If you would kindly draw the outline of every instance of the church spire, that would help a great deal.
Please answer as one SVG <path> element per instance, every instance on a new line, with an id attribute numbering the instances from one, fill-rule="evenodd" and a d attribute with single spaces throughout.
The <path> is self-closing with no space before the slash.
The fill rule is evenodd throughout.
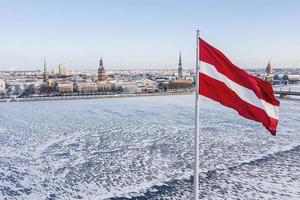
<path id="1" fill-rule="evenodd" d="M 46 58 L 44 58 L 44 73 L 47 73 Z"/>
<path id="2" fill-rule="evenodd" d="M 179 60 L 179 66 L 181 67 L 182 66 L 181 53 L 180 51 Z"/>
<path id="3" fill-rule="evenodd" d="M 104 69 L 102 57 L 101 57 L 99 62 L 98 75 L 98 81 L 105 81 L 106 79 L 105 69 Z"/>
<path id="4" fill-rule="evenodd" d="M 182 79 L 183 76 L 182 71 L 182 64 L 181 53 L 180 51 L 179 57 L 178 70 L 178 78 L 181 79 Z"/>
<path id="5" fill-rule="evenodd" d="M 268 74 L 272 74 L 273 72 L 272 67 L 270 61 L 270 59 L 266 68 L 266 73 Z"/>
<path id="6" fill-rule="evenodd" d="M 101 56 L 99 63 L 99 68 L 103 68 L 103 61 Z"/>
<path id="7" fill-rule="evenodd" d="M 43 79 L 44 83 L 45 83 L 49 84 L 48 79 L 49 81 L 49 76 L 47 70 L 46 62 L 46 58 L 44 58 L 44 64 Z"/>

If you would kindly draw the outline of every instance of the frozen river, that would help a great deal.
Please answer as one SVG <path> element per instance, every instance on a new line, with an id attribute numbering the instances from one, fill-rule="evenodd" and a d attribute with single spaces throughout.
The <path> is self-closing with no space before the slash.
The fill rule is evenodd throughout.
<path id="1" fill-rule="evenodd" d="M 192 199 L 193 152 L 194 144 L 194 96 L 172 96 L 62 101 L 15 103 L 0 103 L 0 199 L 89 199 L 93 200 L 102 199 L 120 200 L 125 199 L 168 199 L 181 200 Z M 280 119 L 277 136 L 273 136 L 261 125 L 238 116 L 236 112 L 206 99 L 202 99 L 201 106 L 201 193 L 202 199 L 263 199 L 282 200 L 287 199 L 300 200 L 300 100 L 281 100 Z"/>

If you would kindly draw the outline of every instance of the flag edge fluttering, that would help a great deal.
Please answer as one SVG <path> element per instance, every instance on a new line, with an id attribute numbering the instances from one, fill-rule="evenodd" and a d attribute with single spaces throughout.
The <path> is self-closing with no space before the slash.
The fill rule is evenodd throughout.
<path id="1" fill-rule="evenodd" d="M 198 75 L 199 77 L 200 85 L 198 93 L 220 103 L 225 106 L 236 110 L 239 114 L 245 118 L 262 123 L 266 129 L 270 131 L 272 135 L 276 135 L 276 132 L 279 118 L 278 113 L 280 102 L 275 97 L 271 84 L 257 77 L 250 75 L 246 71 L 235 65 L 230 61 L 226 55 L 216 48 L 209 44 L 200 37 L 198 40 L 200 70 Z M 211 91 L 216 88 L 216 85 L 224 90 L 227 90 L 228 94 L 217 88 L 217 90 Z M 230 102 L 230 98 L 235 101 L 237 102 Z M 228 98 L 227 100 L 221 98 L 221 97 Z M 207 90 L 208 85 L 211 89 Z M 215 94 L 218 93 L 222 92 L 222 94 Z"/>

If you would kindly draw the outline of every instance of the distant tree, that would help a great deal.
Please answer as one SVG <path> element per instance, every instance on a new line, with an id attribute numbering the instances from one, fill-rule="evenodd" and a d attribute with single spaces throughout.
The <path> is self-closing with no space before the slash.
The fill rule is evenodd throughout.
<path id="1" fill-rule="evenodd" d="M 112 84 L 111 86 L 111 90 L 113 93 L 117 92 L 117 89 L 115 84 Z"/>
<path id="2" fill-rule="evenodd" d="M 55 81 L 52 86 L 52 91 L 57 92 L 58 92 L 58 83 L 59 82 Z"/>
<path id="3" fill-rule="evenodd" d="M 7 87 L 7 93 L 10 94 L 14 91 L 14 86 L 11 86 Z"/>
<path id="4" fill-rule="evenodd" d="M 42 85 L 41 89 L 41 93 L 43 93 L 46 94 L 44 93 L 48 94 L 52 92 L 53 90 L 50 84 L 46 83 Z"/>
<path id="5" fill-rule="evenodd" d="M 283 80 L 287 80 L 288 82 L 289 78 L 288 75 L 284 75 L 282 78 Z"/>
<path id="6" fill-rule="evenodd" d="M 40 90 L 41 93 L 45 93 L 45 84 L 42 84 Z"/>
<path id="7" fill-rule="evenodd" d="M 30 96 L 30 95 L 35 93 L 34 86 L 32 83 L 31 85 L 30 85 L 27 87 L 26 87 L 21 96 Z"/>
<path id="8" fill-rule="evenodd" d="M 159 83 L 159 84 L 158 88 L 162 91 L 166 92 L 167 90 L 167 85 L 164 83 Z"/>
<path id="9" fill-rule="evenodd" d="M 20 85 L 16 85 L 15 88 L 15 94 L 19 95 L 21 92 L 21 90 Z"/>
<path id="10" fill-rule="evenodd" d="M 275 74 L 277 75 L 274 75 L 273 79 L 276 80 L 280 80 L 280 79 L 279 75 Z"/>

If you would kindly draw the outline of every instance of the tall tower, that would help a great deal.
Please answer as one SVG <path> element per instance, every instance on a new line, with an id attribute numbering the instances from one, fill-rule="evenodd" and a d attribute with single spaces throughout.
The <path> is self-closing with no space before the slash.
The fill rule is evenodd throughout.
<path id="1" fill-rule="evenodd" d="M 103 61 L 102 58 L 100 58 L 98 72 L 98 81 L 105 81 L 106 79 L 105 70 L 103 65 Z"/>
<path id="2" fill-rule="evenodd" d="M 183 78 L 182 69 L 182 64 L 181 55 L 181 51 L 179 57 L 178 71 L 178 75 L 179 79 L 182 79 Z"/>
<path id="3" fill-rule="evenodd" d="M 270 75 L 271 74 L 273 74 L 272 65 L 271 67 L 270 60 L 266 68 L 266 73 Z"/>
<path id="4" fill-rule="evenodd" d="M 62 75 L 66 75 L 64 76 L 68 75 L 68 71 L 67 64 L 59 64 L 58 69 L 59 67 L 59 74 Z"/>
<path id="5" fill-rule="evenodd" d="M 49 74 L 47 70 L 46 61 L 45 57 L 44 59 L 44 65 L 43 78 L 44 86 L 44 90 L 46 93 L 50 93 L 51 92 L 51 88 L 49 80 Z"/>
<path id="6" fill-rule="evenodd" d="M 44 83 L 48 83 L 49 77 L 49 75 L 47 71 L 46 60 L 44 57 L 44 66 L 43 75 L 43 79 Z"/>

